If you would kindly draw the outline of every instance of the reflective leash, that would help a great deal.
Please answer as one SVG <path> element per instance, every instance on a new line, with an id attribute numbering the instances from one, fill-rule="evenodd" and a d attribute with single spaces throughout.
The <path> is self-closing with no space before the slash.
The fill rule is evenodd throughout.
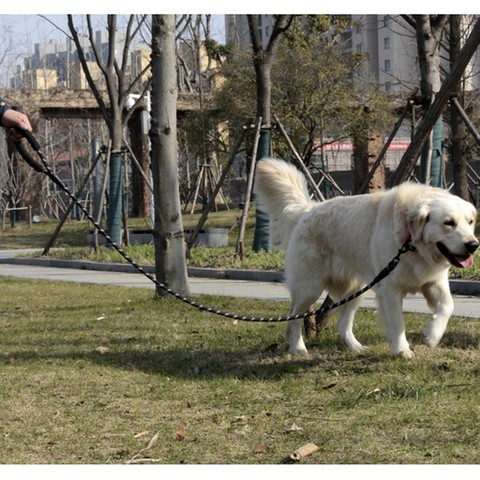
<path id="1" fill-rule="evenodd" d="M 379 274 L 367 285 L 353 294 L 337 302 L 325 305 L 316 310 L 310 310 L 301 314 L 278 317 L 245 316 L 226 312 L 209 307 L 194 301 L 174 291 L 159 281 L 151 274 L 147 272 L 130 257 L 107 233 L 95 220 L 88 211 L 68 188 L 55 174 L 49 166 L 39 144 L 30 132 L 21 130 L 21 132 L 38 156 L 41 162 L 37 161 L 30 155 L 22 142 L 15 142 L 16 148 L 25 161 L 36 171 L 49 177 L 81 210 L 98 231 L 106 240 L 128 263 L 162 290 L 179 300 L 199 310 L 234 320 L 249 322 L 266 323 L 273 323 L 286 322 L 305 318 L 314 315 L 322 315 L 347 303 L 362 295 L 389 275 L 397 266 L 402 255 L 410 251 L 415 251 L 415 247 L 411 245 L 410 240 L 404 243 L 395 256 Z"/>

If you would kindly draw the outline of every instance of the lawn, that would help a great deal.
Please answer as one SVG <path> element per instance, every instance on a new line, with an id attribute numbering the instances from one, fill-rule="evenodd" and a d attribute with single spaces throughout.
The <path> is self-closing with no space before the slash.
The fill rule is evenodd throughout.
<path id="1" fill-rule="evenodd" d="M 453 318 L 441 346 L 433 350 L 420 344 L 425 316 L 407 315 L 408 334 L 417 357 L 411 361 L 393 358 L 386 342 L 379 332 L 374 311 L 360 310 L 357 323 L 357 337 L 372 348 L 360 357 L 347 351 L 338 339 L 333 321 L 320 337 L 309 340 L 310 357 L 292 357 L 285 351 L 284 324 L 252 324 L 227 320 L 197 311 L 173 298 L 155 299 L 151 290 L 0 278 L 0 367 L 2 416 L 0 442 L 0 464 L 128 464 L 280 464 L 300 446 L 313 442 L 320 449 L 300 461 L 306 464 L 477 464 L 480 460 L 478 421 L 480 414 L 480 325 L 476 319 Z M 202 296 L 202 303 L 241 313 L 260 315 L 280 315 L 286 313 L 286 303 Z"/>

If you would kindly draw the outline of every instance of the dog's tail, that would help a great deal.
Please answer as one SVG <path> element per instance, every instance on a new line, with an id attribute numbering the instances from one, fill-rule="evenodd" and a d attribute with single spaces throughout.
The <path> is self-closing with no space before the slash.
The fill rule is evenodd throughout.
<path id="1" fill-rule="evenodd" d="M 254 191 L 258 208 L 270 216 L 272 239 L 272 243 L 275 247 L 286 248 L 291 234 L 302 214 L 311 209 L 314 204 L 310 199 L 306 179 L 304 175 L 292 165 L 284 161 L 269 158 L 259 161 L 256 168 Z"/>

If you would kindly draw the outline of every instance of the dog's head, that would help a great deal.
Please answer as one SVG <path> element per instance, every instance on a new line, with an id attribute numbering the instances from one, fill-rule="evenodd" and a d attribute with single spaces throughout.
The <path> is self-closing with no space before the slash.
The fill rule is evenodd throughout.
<path id="1" fill-rule="evenodd" d="M 477 212 L 472 204 L 446 192 L 439 193 L 435 191 L 434 195 L 427 195 L 416 202 L 416 206 L 412 206 L 407 213 L 407 224 L 412 243 L 423 257 L 432 261 L 437 264 L 447 263 L 460 268 L 470 268 L 473 264 L 472 255 L 480 245 L 474 233 Z"/>

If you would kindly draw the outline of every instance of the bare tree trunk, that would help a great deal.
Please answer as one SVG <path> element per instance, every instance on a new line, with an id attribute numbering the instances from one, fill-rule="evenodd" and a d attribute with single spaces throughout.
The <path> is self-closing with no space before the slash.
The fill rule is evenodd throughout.
<path id="1" fill-rule="evenodd" d="M 450 108 L 451 144 L 451 152 L 453 163 L 453 177 L 454 185 L 453 190 L 455 194 L 468 201 L 469 199 L 466 150 L 466 141 L 465 143 L 466 132 L 465 125 L 459 112 L 452 102 Z M 450 17 L 450 63 L 453 64 L 461 49 L 461 27 L 463 15 L 452 15 Z M 461 103 L 463 99 L 463 94 L 460 81 L 456 85 L 452 93 L 452 97 L 454 97 Z"/>
<path id="2" fill-rule="evenodd" d="M 175 41 L 175 15 L 152 15 L 152 122 L 150 131 L 154 196 L 155 220 L 154 235 L 156 278 L 162 283 L 178 293 L 187 296 L 189 292 L 187 276 L 184 235 L 181 212 L 178 175 L 176 105 L 177 97 Z M 168 294 L 157 286 L 157 294 L 161 296 Z"/>
<path id="3" fill-rule="evenodd" d="M 433 102 L 436 94 L 439 92 L 441 84 L 440 73 L 440 52 L 442 36 L 448 16 L 444 15 L 414 15 L 416 27 L 417 45 L 421 78 L 420 84 L 423 103 L 423 111 L 426 112 Z M 421 181 L 439 187 L 443 186 L 442 143 L 442 121 L 440 116 L 422 153 L 421 167 Z"/>
<path id="4" fill-rule="evenodd" d="M 354 180 L 354 193 L 371 193 L 385 189 L 385 164 L 383 163 L 376 169 L 374 174 L 368 183 L 366 192 L 362 192 L 362 188 L 365 180 L 381 150 L 383 145 L 383 141 L 382 137 L 379 133 L 367 132 L 361 132 L 353 136 Z"/>

